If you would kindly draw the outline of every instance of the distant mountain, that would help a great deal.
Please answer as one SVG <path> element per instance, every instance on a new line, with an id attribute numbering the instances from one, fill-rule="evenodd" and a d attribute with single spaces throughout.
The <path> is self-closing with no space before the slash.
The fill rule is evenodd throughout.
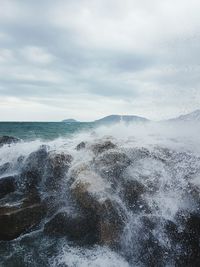
<path id="1" fill-rule="evenodd" d="M 101 124 L 110 124 L 122 122 L 122 121 L 127 123 L 136 122 L 148 122 L 149 120 L 143 117 L 132 115 L 110 115 L 103 118 L 90 122 L 90 123 Z M 61 122 L 71 123 L 80 122 L 74 119 L 66 119 Z"/>
<path id="2" fill-rule="evenodd" d="M 94 123 L 103 124 L 109 124 L 123 122 L 129 123 L 134 122 L 145 122 L 149 121 L 149 120 L 143 117 L 136 116 L 132 115 L 111 115 L 107 116 L 98 120 L 95 120 Z"/>
<path id="3" fill-rule="evenodd" d="M 77 120 L 73 119 L 66 119 L 61 122 L 72 123 L 79 122 Z"/>
<path id="4" fill-rule="evenodd" d="M 133 115 L 110 115 L 103 118 L 90 122 L 90 123 L 101 124 L 112 124 L 122 122 L 128 123 L 137 122 L 149 122 L 151 121 L 146 118 L 142 117 Z M 159 122 L 176 122 L 174 123 L 183 122 L 191 122 L 200 123 L 200 109 L 198 109 L 188 114 L 182 115 L 181 115 L 178 117 L 167 120 L 161 121 Z M 61 122 L 70 123 L 76 123 L 80 121 L 78 121 L 74 119 L 66 119 Z"/>
<path id="5" fill-rule="evenodd" d="M 184 115 L 180 115 L 179 117 L 168 120 L 168 121 L 173 122 L 199 122 L 200 124 L 200 109 L 196 110 L 190 113 Z"/>

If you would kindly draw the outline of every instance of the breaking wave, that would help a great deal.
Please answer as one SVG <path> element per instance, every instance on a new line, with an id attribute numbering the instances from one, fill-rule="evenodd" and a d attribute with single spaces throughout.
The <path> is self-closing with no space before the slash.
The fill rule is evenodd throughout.
<path id="1" fill-rule="evenodd" d="M 153 123 L 126 125 L 122 123 L 108 127 L 100 127 L 94 130 L 79 133 L 69 138 L 61 138 L 50 141 L 37 140 L 3 145 L 0 149 L 0 222 L 0 266 L 48 266 L 89 267 L 168 266 L 200 266 L 200 249 L 199 245 L 200 229 L 200 146 L 199 125 L 178 125 L 166 123 Z"/>

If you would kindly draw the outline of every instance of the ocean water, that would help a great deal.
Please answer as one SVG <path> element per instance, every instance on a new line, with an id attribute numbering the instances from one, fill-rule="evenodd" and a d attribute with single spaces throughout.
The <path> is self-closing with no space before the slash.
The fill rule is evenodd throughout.
<path id="1" fill-rule="evenodd" d="M 60 188 L 49 192 L 44 184 L 50 176 L 46 165 L 37 189 L 43 200 L 50 194 L 55 198 L 55 203 L 62 203 L 54 214 L 42 220 L 39 226 L 11 241 L 0 241 L 0 267 L 41 267 L 147 267 L 199 266 L 200 260 L 198 229 L 186 234 L 187 226 L 179 218 L 179 214 L 184 214 L 184 220 L 190 214 L 200 215 L 199 205 L 200 201 L 200 138 L 199 134 L 200 126 L 195 124 L 162 124 L 158 123 L 138 124 L 131 124 L 127 125 L 122 122 L 114 125 L 98 127 L 94 125 L 85 123 L 0 123 L 0 135 L 9 135 L 21 138 L 23 141 L 18 143 L 4 146 L 0 148 L 0 166 L 10 162 L 10 166 L 5 172 L 1 174 L 0 178 L 16 174 L 21 184 L 21 174 L 30 156 L 41 148 L 45 148 L 50 155 L 64 154 L 71 155 L 73 160 L 68 171 L 65 175 Z M 80 181 L 89 184 L 91 195 L 100 202 L 108 199 L 118 207 L 123 214 L 124 224 L 122 231 L 117 238 L 118 246 L 114 248 L 105 243 L 98 243 L 83 245 L 71 241 L 66 235 L 58 238 L 46 235 L 43 231 L 45 224 L 57 213 L 64 210 L 73 216 L 81 211 L 71 200 L 70 189 Z M 130 183 L 135 180 L 145 188 L 138 201 L 132 206 L 128 206 L 124 192 L 124 183 Z M 93 146 L 109 141 L 115 144 L 116 148 L 95 155 Z M 110 160 L 109 156 L 114 154 L 127 156 L 130 162 L 120 173 L 116 172 L 122 158 Z M 81 142 L 86 142 L 86 147 L 80 151 L 75 148 Z M 179 238 L 175 238 L 175 233 L 181 234 Z M 23 159 L 19 164 L 19 158 Z"/>
<path id="2" fill-rule="evenodd" d="M 88 130 L 93 128 L 95 126 L 91 123 L 79 122 L 75 123 L 53 122 L 0 122 L 0 135 L 9 135 L 14 136 L 20 138 L 24 140 L 33 140 L 37 139 L 50 140 L 55 139 L 62 136 L 63 137 L 68 137 L 83 130 Z"/>

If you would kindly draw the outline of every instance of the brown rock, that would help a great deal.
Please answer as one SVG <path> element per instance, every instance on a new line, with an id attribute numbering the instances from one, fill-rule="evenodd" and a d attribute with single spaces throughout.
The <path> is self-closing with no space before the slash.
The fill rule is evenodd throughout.
<path id="1" fill-rule="evenodd" d="M 41 219 L 44 217 L 45 213 L 45 208 L 42 204 L 38 203 L 23 208 L 15 207 L 5 207 L 0 209 L 0 240 L 11 240 L 16 238 L 22 234 L 27 231 L 32 227 L 40 223 Z"/>

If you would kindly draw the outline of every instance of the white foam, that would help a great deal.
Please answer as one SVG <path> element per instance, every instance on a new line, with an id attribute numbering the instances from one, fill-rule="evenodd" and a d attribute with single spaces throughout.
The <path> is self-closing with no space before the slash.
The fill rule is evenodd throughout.
<path id="1" fill-rule="evenodd" d="M 71 267 L 130 267 L 129 265 L 121 256 L 116 253 L 105 247 L 98 247 L 91 249 L 83 249 L 68 247 L 70 246 L 65 245 L 62 251 L 59 256 L 55 258 L 50 261 L 50 266 L 52 267 L 56 267 L 62 264 L 66 263 L 66 266 Z"/>

